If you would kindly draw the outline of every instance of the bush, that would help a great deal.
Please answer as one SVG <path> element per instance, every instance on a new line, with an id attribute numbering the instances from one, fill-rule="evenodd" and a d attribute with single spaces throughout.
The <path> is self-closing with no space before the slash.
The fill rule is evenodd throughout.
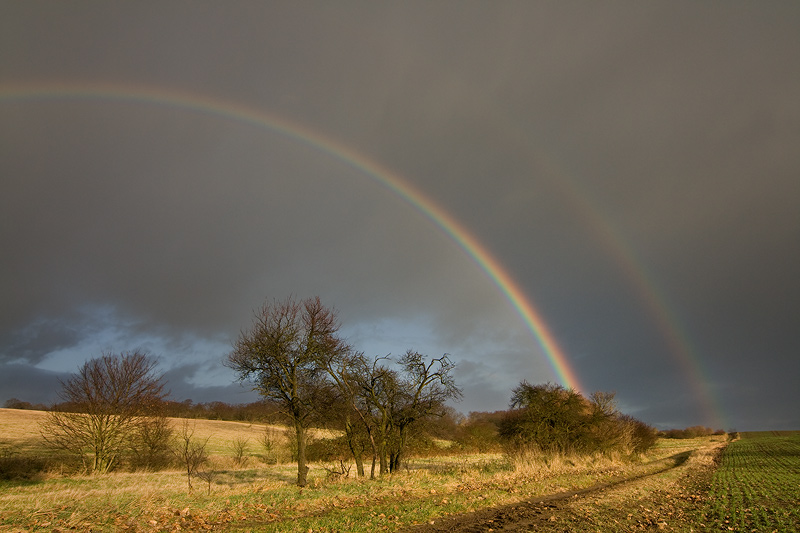
<path id="1" fill-rule="evenodd" d="M 74 473 L 82 470 L 82 464 L 71 455 L 52 455 L 46 456 L 17 454 L 4 447 L 0 452 L 0 480 L 10 480 L 39 481 L 47 472 L 58 471 L 65 473 Z"/>
<path id="2" fill-rule="evenodd" d="M 308 443 L 306 450 L 307 460 L 313 462 L 336 462 L 350 457 L 351 455 L 345 435 L 334 438 L 319 439 Z"/>
<path id="3" fill-rule="evenodd" d="M 165 416 L 154 416 L 141 421 L 130 442 L 130 466 L 132 470 L 159 470 L 167 467 L 170 463 L 173 456 L 170 447 L 174 432 L 170 422 Z"/>
<path id="4" fill-rule="evenodd" d="M 277 429 L 272 426 L 265 426 L 265 430 L 259 439 L 259 443 L 264 452 L 263 461 L 268 464 L 275 464 L 280 462 L 290 454 L 284 433 L 284 430 Z"/>
<path id="5" fill-rule="evenodd" d="M 658 436 L 657 431 L 652 427 L 632 417 L 625 415 L 621 415 L 618 419 L 620 423 L 625 427 L 627 438 L 627 442 L 626 446 L 629 452 L 638 453 L 642 453 L 653 447 L 656 443 Z"/>
<path id="6" fill-rule="evenodd" d="M 0 480 L 31 480 L 36 479 L 45 471 L 50 468 L 50 463 L 45 458 L 39 457 L 16 455 L 0 456 Z"/>
<path id="7" fill-rule="evenodd" d="M 249 439 L 241 437 L 235 437 L 231 443 L 231 449 L 233 456 L 234 465 L 238 468 L 245 466 L 248 460 L 246 453 Z"/>
<path id="8" fill-rule="evenodd" d="M 504 412 L 485 413 L 477 412 L 471 412 L 465 421 L 460 424 L 455 441 L 464 452 L 472 452 L 483 453 L 501 451 L 501 445 L 499 434 L 498 425 L 504 416 Z"/>
<path id="9" fill-rule="evenodd" d="M 514 453 L 518 450 L 527 454 L 532 450 L 537 450 L 548 456 L 557 456 L 618 452 L 626 453 L 643 452 L 655 444 L 656 436 L 654 429 L 640 421 L 617 411 L 613 393 L 595 392 L 589 400 L 574 390 L 550 383 L 533 386 L 524 381 L 512 391 L 511 408 L 499 422 L 499 434 L 508 453 Z"/>

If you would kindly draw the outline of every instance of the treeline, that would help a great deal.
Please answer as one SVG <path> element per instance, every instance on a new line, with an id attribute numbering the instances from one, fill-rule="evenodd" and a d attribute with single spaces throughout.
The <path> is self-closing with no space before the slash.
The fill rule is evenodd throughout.
<path id="1" fill-rule="evenodd" d="M 277 421 L 279 417 L 279 408 L 276 404 L 262 400 L 250 403 L 234 404 L 218 401 L 195 403 L 190 399 L 182 401 L 166 400 L 154 403 L 151 411 L 167 417 L 197 419 L 269 423 Z M 3 407 L 8 409 L 35 410 L 45 411 L 52 410 L 72 412 L 81 412 L 86 409 L 85 404 L 80 403 L 63 401 L 50 405 L 32 403 L 15 398 L 11 398 L 4 402 Z"/>
<path id="2" fill-rule="evenodd" d="M 262 400 L 249 403 L 234 404 L 218 401 L 196 403 L 190 399 L 179 401 L 167 400 L 156 402 L 152 410 L 164 416 L 175 418 L 197 419 L 268 423 L 276 422 L 280 417 L 279 408 L 276 404 Z M 49 405 L 27 402 L 16 398 L 12 398 L 4 402 L 3 407 L 9 409 L 32 410 L 46 411 L 53 410 L 79 412 L 86 407 L 82 404 L 62 401 Z"/>
<path id="3" fill-rule="evenodd" d="M 272 402 L 262 400 L 250 403 L 236 404 L 231 404 L 219 401 L 196 403 L 189 399 L 181 402 L 166 400 L 157 408 L 164 416 L 176 418 L 197 419 L 268 423 L 276 422 L 280 416 L 279 406 Z"/>
<path id="4" fill-rule="evenodd" d="M 20 400 L 16 398 L 11 398 L 6 400 L 3 407 L 9 409 L 32 410 L 41 410 L 43 411 L 48 409 L 48 406 L 41 404 L 34 404 L 30 402 Z"/>
<path id="5" fill-rule="evenodd" d="M 500 439 L 500 429 L 504 419 L 512 416 L 509 411 L 474 412 L 464 415 L 452 408 L 445 408 L 436 424 L 430 425 L 424 438 L 412 449 L 418 453 L 425 449 L 436 450 L 430 446 L 431 441 L 438 439 L 452 442 L 457 448 L 482 453 L 502 450 L 503 444 Z M 165 400 L 154 410 L 168 417 L 177 418 L 234 421 L 254 423 L 277 423 L 283 420 L 279 404 L 263 400 L 248 403 L 234 404 L 219 401 L 205 402 L 195 402 L 189 398 L 183 401 Z M 658 437 L 673 439 L 687 439 L 715 435 L 726 435 L 726 430 L 697 425 L 681 429 L 675 428 L 656 432 Z M 39 410 L 80 411 L 82 407 L 64 402 L 57 403 L 52 405 L 36 404 L 15 398 L 4 401 L 3 408 L 26 410 Z M 333 418 L 322 424 L 329 429 L 343 430 L 342 422 Z"/>
<path id="6" fill-rule="evenodd" d="M 665 438 L 678 439 L 688 439 L 713 435 L 725 435 L 726 433 L 724 430 L 720 429 L 715 430 L 709 427 L 697 426 L 693 426 L 682 429 L 671 429 L 661 432 L 660 435 Z"/>

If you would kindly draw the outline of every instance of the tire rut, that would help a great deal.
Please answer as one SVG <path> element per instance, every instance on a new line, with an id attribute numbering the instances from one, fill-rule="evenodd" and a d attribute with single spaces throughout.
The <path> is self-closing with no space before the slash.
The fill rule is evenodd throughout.
<path id="1" fill-rule="evenodd" d="M 583 489 L 566 491 L 545 495 L 498 507 L 494 507 L 438 519 L 434 523 L 423 524 L 400 530 L 409 533 L 424 533 L 447 532 L 470 533 L 492 531 L 519 531 L 547 521 L 553 513 L 575 498 L 583 497 L 660 474 L 683 465 L 693 452 L 687 451 L 664 458 L 665 466 L 655 471 L 639 474 L 614 481 L 596 484 Z"/>

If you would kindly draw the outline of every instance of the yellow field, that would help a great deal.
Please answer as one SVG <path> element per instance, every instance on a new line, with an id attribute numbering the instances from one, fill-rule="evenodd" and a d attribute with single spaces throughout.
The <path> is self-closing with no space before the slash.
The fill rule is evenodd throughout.
<path id="1" fill-rule="evenodd" d="M 180 419 L 172 418 L 172 423 L 175 430 L 179 430 L 184 422 L 188 422 L 190 429 L 194 431 L 193 437 L 200 440 L 208 439 L 207 450 L 210 455 L 230 455 L 234 439 L 247 439 L 247 455 L 256 455 L 264 453 L 261 442 L 266 431 L 270 431 L 272 438 L 277 440 L 277 444 L 282 447 L 286 446 L 285 427 L 282 426 L 240 422 L 198 419 Z M 42 411 L 11 409 L 0 408 L 0 446 L 12 446 L 15 453 L 47 453 L 39 428 L 47 413 Z M 324 430 L 314 430 L 311 435 L 316 438 L 327 438 L 334 436 L 335 432 Z"/>
<path id="2" fill-rule="evenodd" d="M 46 418 L 46 412 L 29 410 L 0 409 L 0 445 L 13 446 L 15 452 L 22 453 L 35 451 L 40 452 L 46 451 L 40 431 L 40 423 Z M 245 438 L 249 441 L 248 452 L 255 453 L 267 426 L 260 424 L 252 424 L 236 422 L 203 420 L 188 420 L 189 425 L 194 431 L 194 437 L 200 439 L 209 439 L 207 447 L 210 454 L 221 454 L 227 453 L 234 438 Z M 179 429 L 184 419 L 171 419 L 174 428 Z M 269 426 L 275 429 L 278 435 L 283 436 L 284 428 L 276 426 Z"/>
<path id="3" fill-rule="evenodd" d="M 7 440 L 22 441 L 39 437 L 38 428 L 38 422 L 44 419 L 46 413 L 42 411 L 38 411 L 11 409 L 0 408 L 0 439 Z"/>

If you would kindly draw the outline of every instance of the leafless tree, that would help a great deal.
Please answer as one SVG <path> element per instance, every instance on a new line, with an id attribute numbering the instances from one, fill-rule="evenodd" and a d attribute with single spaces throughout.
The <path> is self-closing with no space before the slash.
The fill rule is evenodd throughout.
<path id="1" fill-rule="evenodd" d="M 446 412 L 445 402 L 450 399 L 457 400 L 461 398 L 461 390 L 456 386 L 452 375 L 455 365 L 446 354 L 440 357 L 430 359 L 416 351 L 409 350 L 397 362 L 401 370 L 390 369 L 384 363 L 389 357 L 377 357 L 370 362 L 363 359 L 355 378 L 359 386 L 359 394 L 363 408 L 357 411 L 367 428 L 373 450 L 372 476 L 374 477 L 375 459 L 380 460 L 380 475 L 399 470 L 411 431 L 425 421 L 443 416 Z"/>
<path id="2" fill-rule="evenodd" d="M 132 467 L 156 470 L 167 465 L 170 458 L 170 445 L 173 434 L 173 428 L 171 422 L 160 409 L 148 417 L 142 419 L 128 444 L 132 455 Z"/>
<path id="3" fill-rule="evenodd" d="M 398 373 L 394 370 L 387 367 L 384 362 L 388 360 L 388 356 L 381 356 L 369 361 L 362 359 L 360 363 L 360 371 L 354 375 L 359 388 L 358 395 L 358 401 L 364 407 L 358 412 L 367 432 L 372 450 L 372 463 L 370 477 L 375 478 L 376 462 L 380 460 L 380 476 L 389 472 L 388 452 L 389 442 L 393 428 L 393 415 L 395 408 L 398 391 Z"/>
<path id="4" fill-rule="evenodd" d="M 326 359 L 323 363 L 332 385 L 328 391 L 327 403 L 322 407 L 328 414 L 322 422 L 331 422 L 344 430 L 344 436 L 356 465 L 357 475 L 361 477 L 365 476 L 363 461 L 363 455 L 369 445 L 375 450 L 375 445 L 367 415 L 368 408 L 364 402 L 359 381 L 359 374 L 366 375 L 369 371 L 369 367 L 363 353 L 347 351 L 340 354 L 336 357 Z"/>
<path id="5" fill-rule="evenodd" d="M 210 437 L 203 439 L 198 439 L 194 437 L 194 427 L 190 426 L 189 421 L 184 420 L 179 431 L 178 437 L 174 451 L 179 460 L 185 469 L 187 476 L 188 491 L 192 493 L 192 476 L 198 476 L 209 482 L 209 492 L 210 494 L 211 472 L 206 476 L 200 476 L 204 471 L 200 469 L 208 460 L 208 456 L 206 450 L 206 446 Z"/>
<path id="6" fill-rule="evenodd" d="M 446 412 L 445 402 L 450 399 L 460 400 L 463 392 L 456 385 L 452 372 L 456 367 L 447 354 L 426 361 L 426 356 L 409 349 L 398 362 L 402 369 L 402 379 L 399 384 L 400 388 L 393 415 L 396 436 L 390 457 L 390 472 L 399 470 L 411 429 L 424 420 L 432 418 L 441 418 Z"/>
<path id="7" fill-rule="evenodd" d="M 61 398 L 70 409 L 54 409 L 49 412 L 41 427 L 43 437 L 50 445 L 76 453 L 85 461 L 87 452 L 93 458 L 89 469 L 94 473 L 104 473 L 109 471 L 131 442 L 147 423 L 149 417 L 166 396 L 161 376 L 155 374 L 155 362 L 141 351 L 119 354 L 109 354 L 87 361 L 73 377 L 62 383 Z"/>
<path id="8" fill-rule="evenodd" d="M 248 458 L 246 455 L 249 439 L 245 437 L 235 437 L 231 442 L 230 447 L 233 454 L 233 461 L 236 467 L 243 467 L 247 462 Z"/>
<path id="9" fill-rule="evenodd" d="M 278 403 L 294 428 L 297 447 L 298 475 L 297 486 L 306 486 L 308 469 L 306 457 L 307 431 L 317 415 L 317 407 L 328 386 L 324 361 L 349 351 L 350 347 L 338 336 L 340 326 L 334 311 L 322 305 L 319 298 L 312 298 L 299 302 L 292 297 L 264 305 L 255 315 L 252 328 L 241 333 L 226 361 L 226 365 L 235 370 L 242 381 L 249 381 L 264 398 Z"/>

